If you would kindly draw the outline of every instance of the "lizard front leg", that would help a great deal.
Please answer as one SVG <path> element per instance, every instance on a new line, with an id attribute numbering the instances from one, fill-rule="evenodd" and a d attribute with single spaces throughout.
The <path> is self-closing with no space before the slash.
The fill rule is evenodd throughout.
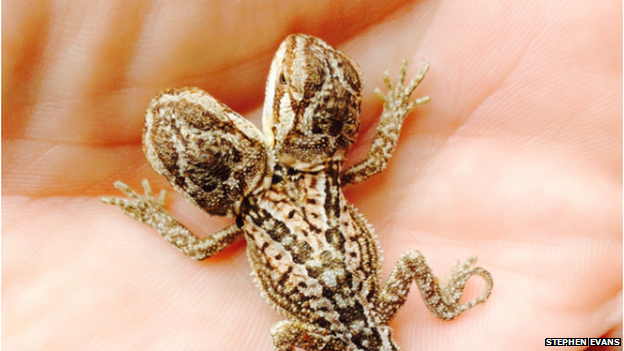
<path id="1" fill-rule="evenodd" d="M 416 107 L 429 101 L 429 97 L 422 97 L 410 102 L 408 101 L 411 94 L 424 77 L 430 65 L 426 61 L 417 76 L 410 82 L 408 86 L 404 86 L 404 82 L 407 68 L 407 61 L 405 58 L 401 64 L 398 82 L 397 85 L 393 88 L 388 72 L 384 72 L 383 76 L 385 84 L 388 90 L 388 95 L 384 96 L 377 88 L 374 92 L 383 104 L 383 110 L 372 145 L 364 159 L 358 163 L 347 169 L 341 175 L 341 180 L 342 184 L 356 184 L 363 181 L 380 172 L 385 168 L 389 159 L 392 155 L 395 149 L 403 122 L 410 111 Z"/>
<path id="2" fill-rule="evenodd" d="M 164 208 L 165 190 L 161 191 L 160 197 L 155 199 L 148 181 L 144 179 L 143 184 L 146 196 L 141 196 L 124 183 L 118 181 L 114 185 L 130 198 L 102 197 L 102 202 L 120 207 L 125 214 L 156 229 L 163 237 L 190 258 L 196 260 L 206 259 L 216 254 L 234 242 L 243 234 L 243 230 L 239 228 L 234 224 L 227 227 L 208 237 L 202 239 L 195 236 Z"/>
<path id="3" fill-rule="evenodd" d="M 377 313 L 385 324 L 389 322 L 406 300 L 412 281 L 417 283 L 423 299 L 430 312 L 438 318 L 445 320 L 451 320 L 480 303 L 485 302 L 490 295 L 493 285 L 491 274 L 480 267 L 469 268 L 476 262 L 476 257 L 472 257 L 467 260 L 459 267 L 459 261 L 455 261 L 450 277 L 446 282 L 443 276 L 441 281 L 435 276 L 421 253 L 411 249 L 403 254 L 391 273 L 382 290 L 377 305 Z M 469 278 L 474 275 L 479 275 L 485 280 L 486 286 L 481 296 L 468 302 L 460 304 L 464 288 Z"/>

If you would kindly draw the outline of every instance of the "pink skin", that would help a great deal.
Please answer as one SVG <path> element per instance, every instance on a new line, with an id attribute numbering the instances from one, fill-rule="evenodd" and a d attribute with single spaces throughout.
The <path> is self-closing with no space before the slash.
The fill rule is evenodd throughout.
<path id="1" fill-rule="evenodd" d="M 98 202 L 99 195 L 121 195 L 112 184 L 120 179 L 139 191 L 141 179 L 148 178 L 154 189 L 171 189 L 166 181 L 151 170 L 141 153 L 140 140 L 144 110 L 153 95 L 168 87 L 200 86 L 259 126 L 265 81 L 274 50 L 290 32 L 312 33 L 352 56 L 360 65 L 366 78 L 360 133 L 348 165 L 360 159 L 368 149 L 381 108 L 372 91 L 377 86 L 385 93 L 381 72 L 387 69 L 395 82 L 402 57 L 409 58 L 408 80 L 416 74 L 423 59 L 430 61 L 431 69 L 413 97 L 429 95 L 432 102 L 416 109 L 407 119 L 395 154 L 384 173 L 345 191 L 347 196 L 374 227 L 384 251 L 384 279 L 406 249 L 422 250 L 437 274 L 448 274 L 453 260 L 478 255 L 480 265 L 492 273 L 495 284 L 490 300 L 450 322 L 438 321 L 428 313 L 415 288 L 392 324 L 395 338 L 403 350 L 524 350 L 541 348 L 546 337 L 621 335 L 622 315 L 622 3 L 617 1 L 425 2 L 417 3 L 366 1 L 348 9 L 329 2 L 271 3 L 241 3 L 112 1 L 95 3 L 27 0 L 3 3 L 3 219 L 3 345 L 8 350 L 116 350 L 158 349 L 271 350 L 270 327 L 283 318 L 271 310 L 252 283 L 242 242 L 206 261 L 194 263 L 161 239 L 154 230 L 123 215 L 119 209 Z M 167 206 L 199 236 L 208 235 L 230 223 L 228 219 L 208 218 L 171 192 Z M 483 284 L 477 278 L 468 285 L 468 299 L 479 294 Z"/>

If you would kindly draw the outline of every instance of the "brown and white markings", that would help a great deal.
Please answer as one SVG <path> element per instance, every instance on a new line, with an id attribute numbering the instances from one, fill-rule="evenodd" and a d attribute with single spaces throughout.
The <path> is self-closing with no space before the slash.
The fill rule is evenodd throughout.
<path id="1" fill-rule="evenodd" d="M 375 237 L 366 221 L 344 197 L 341 186 L 358 183 L 382 171 L 393 153 L 403 121 L 412 109 L 430 100 L 426 97 L 410 102 L 408 98 L 427 72 L 428 63 L 408 85 L 404 86 L 407 61 L 402 62 L 398 83 L 393 87 L 387 73 L 383 77 L 388 90 L 387 97 L 375 90 L 384 106 L 372 146 L 364 160 L 347 169 L 342 169 L 346 154 L 357 137 L 363 76 L 356 62 L 315 37 L 298 34 L 289 36 L 279 47 L 270 69 L 263 113 L 263 132 L 208 94 L 196 88 L 169 89 L 156 96 L 148 107 L 143 134 L 143 150 L 152 167 L 189 201 L 211 215 L 236 217 L 236 223 L 204 239 L 198 239 L 164 209 L 164 193 L 155 200 L 148 183 L 144 181 L 146 196 L 140 196 L 120 181 L 115 185 L 131 198 L 104 197 L 101 201 L 121 207 L 126 214 L 153 227 L 166 239 L 192 259 L 205 259 L 219 252 L 241 236 L 247 240 L 247 251 L 259 288 L 270 304 L 287 319 L 275 325 L 271 330 L 275 351 L 293 350 L 297 346 L 310 351 L 325 350 L 399 351 L 388 323 L 405 302 L 411 283 L 415 281 L 429 310 L 438 318 L 449 320 L 487 299 L 492 289 L 491 274 L 479 267 L 470 268 L 477 258 L 470 258 L 460 266 L 456 263 L 449 281 L 440 284 L 419 252 L 410 250 L 403 254 L 384 285 L 380 279 L 380 253 Z M 479 298 L 459 304 L 466 281 L 473 275 L 483 276 L 487 287 Z"/>

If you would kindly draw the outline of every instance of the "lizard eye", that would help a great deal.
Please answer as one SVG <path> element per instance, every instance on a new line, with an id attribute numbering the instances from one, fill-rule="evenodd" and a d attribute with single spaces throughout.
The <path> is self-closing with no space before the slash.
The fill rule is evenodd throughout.
<path id="1" fill-rule="evenodd" d="M 287 84 L 285 76 L 283 72 L 281 72 L 279 78 L 279 82 L 281 85 L 285 85 Z"/>

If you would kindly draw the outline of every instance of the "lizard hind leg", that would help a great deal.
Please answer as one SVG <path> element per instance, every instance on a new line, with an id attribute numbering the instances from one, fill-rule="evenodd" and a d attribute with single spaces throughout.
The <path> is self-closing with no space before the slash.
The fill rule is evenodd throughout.
<path id="1" fill-rule="evenodd" d="M 421 253 L 412 249 L 403 254 L 391 273 L 381 292 L 377 310 L 383 322 L 388 323 L 404 303 L 407 297 L 412 281 L 416 281 L 424 301 L 431 313 L 438 318 L 445 320 L 451 320 L 480 303 L 485 302 L 491 293 L 493 283 L 491 274 L 480 267 L 471 267 L 476 261 L 476 257 L 471 257 L 460 266 L 456 260 L 448 280 L 443 277 L 439 280 L 434 274 Z M 462 304 L 460 302 L 466 283 L 474 275 L 479 275 L 486 281 L 486 287 L 482 294 L 477 298 Z"/>

